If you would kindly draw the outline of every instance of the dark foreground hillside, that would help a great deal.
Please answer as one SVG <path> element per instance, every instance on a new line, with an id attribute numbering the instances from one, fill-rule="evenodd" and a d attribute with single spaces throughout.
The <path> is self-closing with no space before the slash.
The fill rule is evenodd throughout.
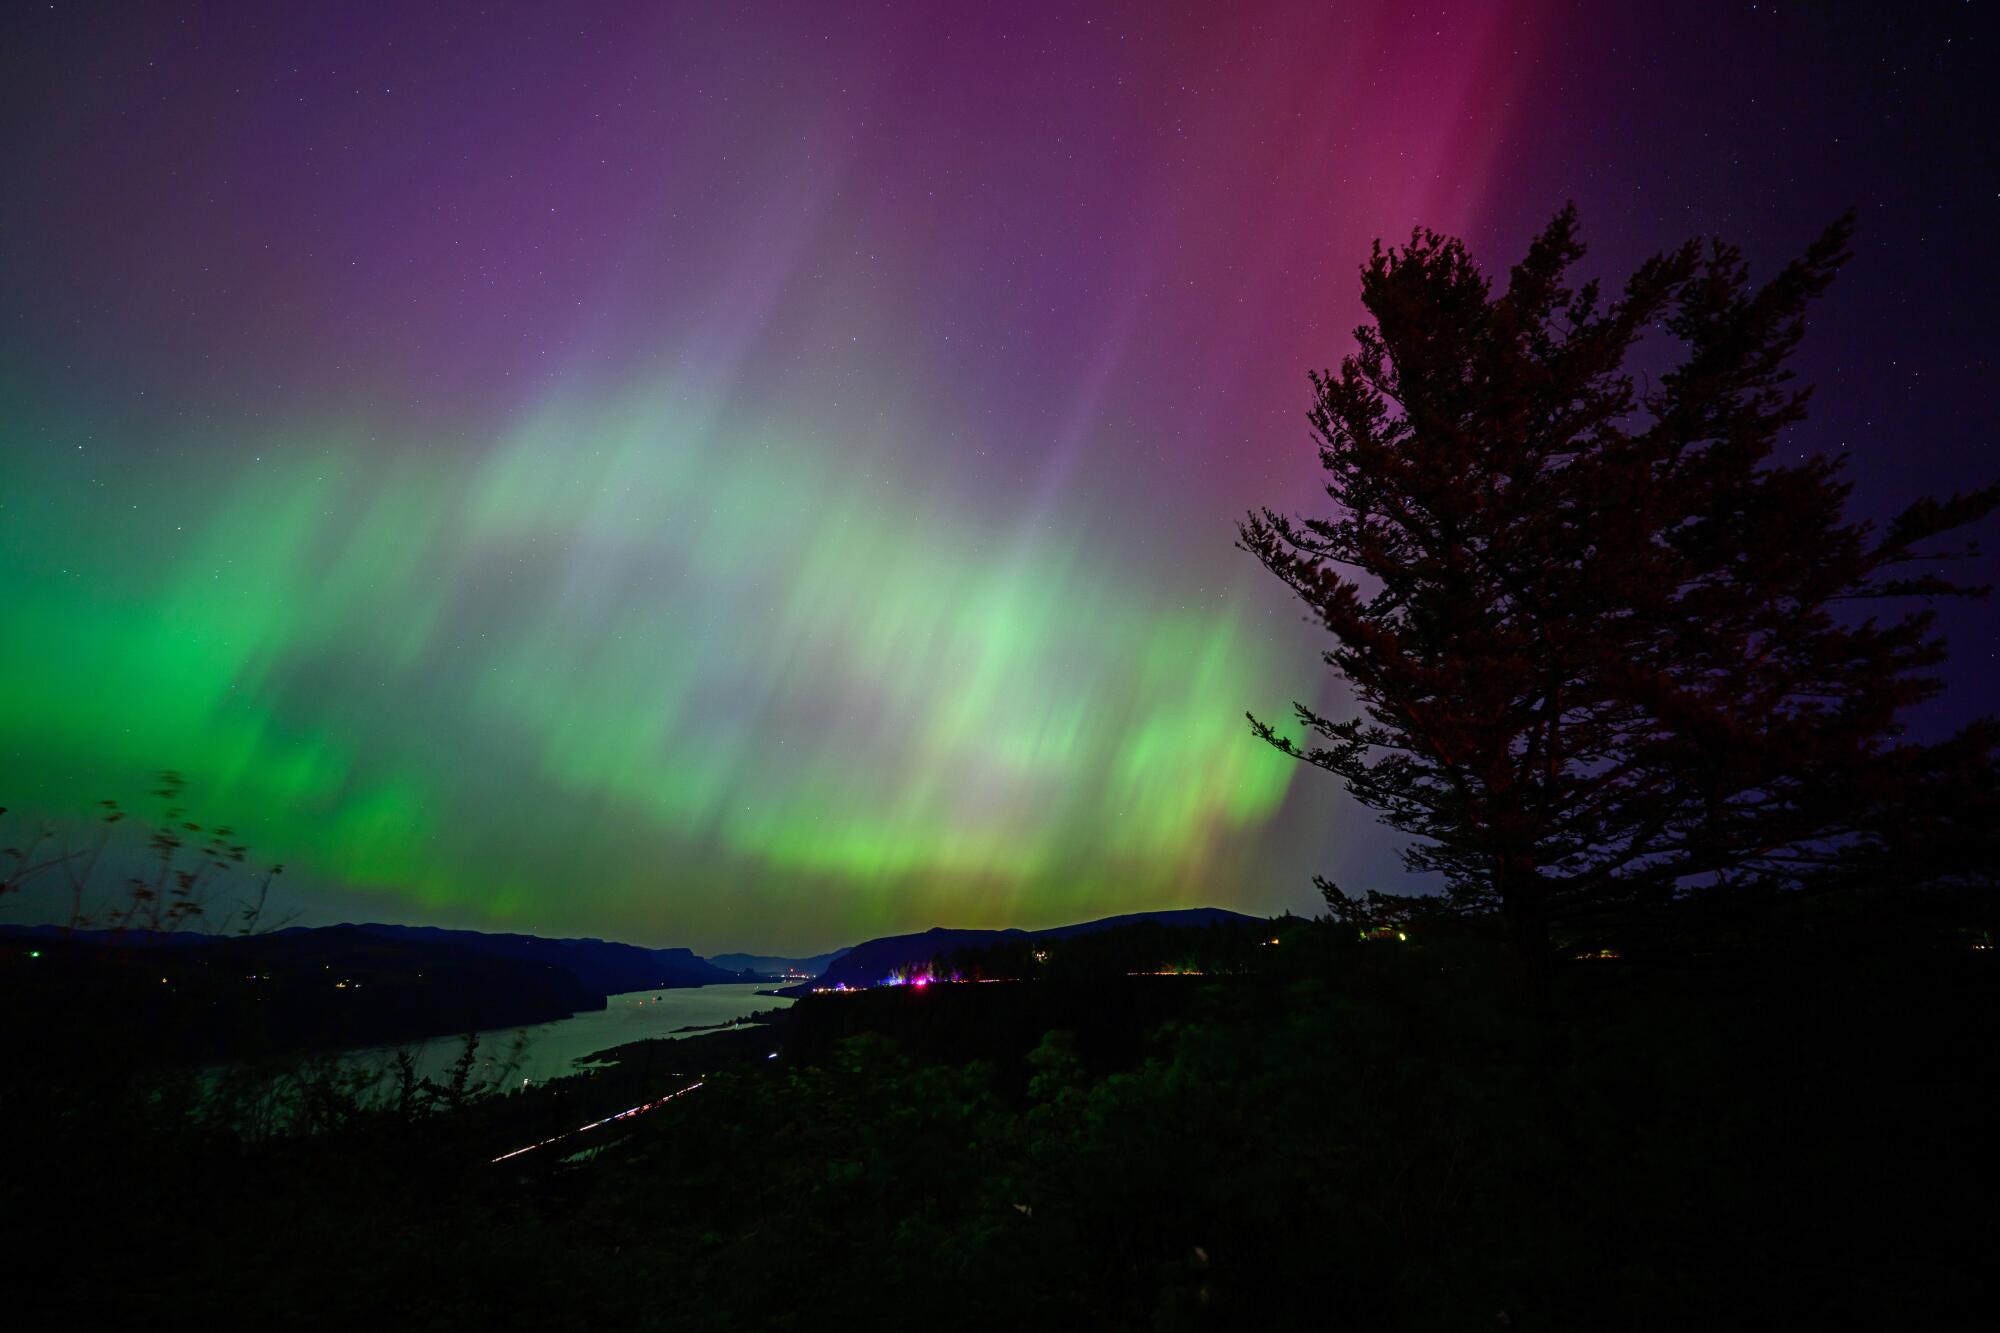
<path id="1" fill-rule="evenodd" d="M 251 935 L 0 927 L 0 1011 L 61 1016 L 57 1025 L 36 1024 L 24 1036 L 70 1042 L 70 1025 L 91 1033 L 112 1026 L 144 1029 L 148 1043 L 194 1058 L 239 1058 L 246 1053 L 381 1044 L 558 1020 L 583 1010 L 602 1010 L 612 992 L 696 986 L 736 979 L 684 949 L 649 949 L 591 939 L 561 939 L 375 924 L 286 929 Z"/>
<path id="2" fill-rule="evenodd" d="M 1847 957 L 1573 966 L 1540 998 L 1514 988 L 1488 947 L 1471 941 L 1353 945 L 1330 927 L 1299 926 L 1253 970 L 1230 976 L 1069 977 L 806 998 L 776 1027 L 671 1045 L 572 1090 L 329 1118 L 314 1139 L 251 1142 L 189 1127 L 104 1070 L 93 1103 L 24 1128 L 3 1199 L 16 1306 L 40 1326 L 149 1326 L 164 1320 L 329 1326 L 767 1329 L 1371 1327 L 1425 1329 L 1957 1327 L 1984 1321 L 1991 1294 L 1991 1053 L 1999 1033 L 1990 953 L 1938 946 Z M 498 1149 L 706 1074 L 702 1087 L 652 1113 L 492 1167 Z"/>

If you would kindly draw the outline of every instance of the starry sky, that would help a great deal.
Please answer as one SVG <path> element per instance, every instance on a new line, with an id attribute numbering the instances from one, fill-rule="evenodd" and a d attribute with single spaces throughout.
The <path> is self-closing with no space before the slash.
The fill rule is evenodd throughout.
<path id="1" fill-rule="evenodd" d="M 150 769 L 185 771 L 191 804 L 289 865 L 287 908 L 307 923 L 362 917 L 801 953 L 929 924 L 1033 926 L 1177 904 L 1312 910 L 1315 870 L 1357 886 L 1404 887 L 1389 838 L 1328 779 L 1258 747 L 1242 714 L 1337 702 L 1296 609 L 1231 540 L 1244 509 L 1313 500 L 1306 374 L 1347 350 L 1368 243 L 1423 225 L 1462 235 L 1498 269 L 1567 198 L 1580 205 L 1593 270 L 1618 279 L 1641 257 L 1695 234 L 1722 233 L 1768 273 L 1849 204 L 1861 215 L 1856 260 L 1815 320 L 1801 369 L 1822 387 L 1797 448 L 1848 454 L 1862 513 L 1990 477 L 2000 154 L 1982 84 L 1998 55 L 1985 5 L 1281 4 L 370 4 L 13 5 L 0 45 L 0 804 L 54 815 L 142 792 Z M 1996 706 L 1994 613 L 1951 608 L 1951 691 L 1916 722 L 1933 728 Z"/>

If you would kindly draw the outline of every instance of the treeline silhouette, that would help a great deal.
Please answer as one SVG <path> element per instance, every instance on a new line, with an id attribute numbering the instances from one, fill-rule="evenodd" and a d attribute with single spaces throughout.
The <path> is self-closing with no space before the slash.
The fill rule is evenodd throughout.
<path id="1" fill-rule="evenodd" d="M 1300 703 L 1287 730 L 1252 717 L 1254 732 L 1283 752 L 1339 776 L 1349 795 L 1407 837 L 1405 864 L 1442 882 L 1443 894 L 1421 898 L 1320 882 L 1332 910 L 1357 923 L 1392 924 L 1408 912 L 1498 914 L 1532 972 L 1572 950 L 1682 927 L 1681 916 L 1891 879 L 1908 888 L 1992 886 L 2000 825 L 1995 724 L 1978 719 L 1942 741 L 1918 742 L 1903 730 L 1909 708 L 1937 693 L 1945 647 L 1925 602 L 1991 591 L 1951 574 L 1979 552 L 1964 531 L 2000 506 L 2000 484 L 1907 505 L 1884 525 L 1849 518 L 1842 460 L 1798 448 L 1810 394 L 1790 368 L 1813 309 L 1851 255 L 1851 213 L 1765 282 L 1755 282 L 1735 245 L 1694 240 L 1642 263 L 1616 293 L 1571 275 L 1585 252 L 1574 207 L 1561 211 L 1500 281 L 1480 268 L 1461 241 L 1419 229 L 1405 247 L 1376 246 L 1361 272 L 1366 319 L 1338 369 L 1315 374 L 1309 421 L 1329 507 L 1303 516 L 1260 510 L 1241 525 L 1241 544 L 1297 595 L 1331 640 L 1324 654 L 1356 706 L 1330 715 Z"/>

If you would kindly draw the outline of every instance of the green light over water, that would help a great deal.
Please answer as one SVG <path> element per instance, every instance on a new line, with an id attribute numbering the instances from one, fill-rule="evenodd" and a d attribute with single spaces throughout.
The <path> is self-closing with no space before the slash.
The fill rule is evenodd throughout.
<path id="1" fill-rule="evenodd" d="M 945 920 L 968 926 L 1214 900 L 1231 886 L 1219 852 L 1272 815 L 1292 770 L 1248 737 L 1242 710 L 1281 706 L 1290 692 L 1224 598 L 1193 605 L 1139 570 L 1086 559 L 1081 525 L 1058 506 L 1009 525 L 934 501 L 914 503 L 864 466 L 870 442 L 738 422 L 672 383 L 591 396 L 550 394 L 477 441 L 436 448 L 421 429 L 324 422 L 105 449 L 100 426 L 17 408 L 0 472 L 6 503 L 0 535 L 0 715 L 22 804 L 75 809 L 166 765 L 188 774 L 193 801 L 314 882 L 404 917 L 704 943 L 728 925 L 800 943 Z"/>

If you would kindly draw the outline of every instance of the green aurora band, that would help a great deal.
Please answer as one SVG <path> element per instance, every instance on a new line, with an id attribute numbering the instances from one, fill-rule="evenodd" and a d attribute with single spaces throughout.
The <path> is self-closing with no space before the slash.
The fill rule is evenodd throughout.
<path id="1" fill-rule="evenodd" d="M 855 460 L 869 448 L 731 414 L 724 402 L 671 379 L 606 393 L 552 393 L 499 425 L 481 450 L 333 421 L 149 450 L 103 447 L 110 428 L 10 402 L 0 510 L 0 721 L 29 789 L 8 796 L 44 811 L 76 810 L 166 765 L 188 774 L 192 805 L 356 906 L 423 919 L 715 943 L 748 935 L 798 944 L 924 923 L 1011 924 L 1211 900 L 1234 881 L 1224 853 L 1275 813 L 1293 768 L 1247 735 L 1245 707 L 1269 711 L 1289 697 L 1267 631 L 1247 632 L 1226 598 L 1192 605 L 1083 552 L 1081 528 L 1048 516 L 1017 533 L 935 501 L 905 506 Z"/>
<path id="2" fill-rule="evenodd" d="M 1342 354 L 1359 311 L 1354 265 L 1373 239 L 1423 225 L 1476 236 L 1519 159 L 1539 153 L 1537 49 L 1555 23 L 1537 6 L 1466 6 L 1450 20 L 1377 0 L 1317 10 L 918 4 L 545 5 L 288 5 L 265 11 L 35 8 L 14 25 L 0 227 L 0 801 L 23 819 L 83 820 L 100 797 L 142 805 L 152 771 L 183 771 L 189 810 L 288 867 L 280 906 L 305 923 L 374 918 L 768 953 L 811 952 L 929 925 L 1038 926 L 1182 904 L 1311 909 L 1313 871 L 1362 885 L 1393 872 L 1393 847 L 1249 731 L 1297 699 L 1339 709 L 1296 603 L 1230 544 L 1237 515 L 1313 495 L 1305 371 Z M 1509 248 L 1559 191 L 1497 214 Z M 59 920 L 68 904 L 13 898 L 4 916 Z"/>

